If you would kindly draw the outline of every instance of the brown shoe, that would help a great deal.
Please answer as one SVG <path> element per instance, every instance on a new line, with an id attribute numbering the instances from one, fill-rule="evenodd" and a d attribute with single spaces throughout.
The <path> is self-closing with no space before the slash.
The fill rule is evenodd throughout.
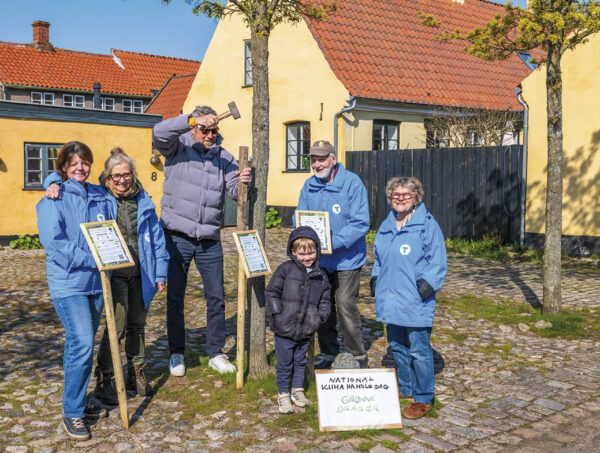
<path id="1" fill-rule="evenodd" d="M 127 391 L 134 393 L 141 396 L 149 396 L 153 394 L 153 390 L 146 378 L 144 372 L 145 364 L 138 365 L 134 365 L 128 364 L 127 370 L 127 374 L 126 387 Z"/>
<path id="2" fill-rule="evenodd" d="M 411 401 L 409 402 L 414 402 L 414 398 L 409 396 L 404 395 L 400 392 L 398 393 L 399 399 L 406 400 Z"/>
<path id="3" fill-rule="evenodd" d="M 410 406 L 403 411 L 403 416 L 408 419 L 417 419 L 422 417 L 432 410 L 432 404 L 427 404 L 419 402 L 413 402 Z"/>

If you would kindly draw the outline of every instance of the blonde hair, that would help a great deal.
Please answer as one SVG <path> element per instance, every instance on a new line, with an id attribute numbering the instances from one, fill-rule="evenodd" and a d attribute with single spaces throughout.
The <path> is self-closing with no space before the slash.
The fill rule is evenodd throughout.
<path id="1" fill-rule="evenodd" d="M 292 252 L 305 251 L 303 252 L 316 250 L 316 244 L 314 240 L 309 238 L 301 237 L 294 240 L 291 247 Z"/>
<path id="2" fill-rule="evenodd" d="M 131 185 L 129 189 L 126 193 L 119 195 L 128 196 L 136 190 L 138 178 L 135 165 L 133 161 L 123 150 L 123 149 L 117 146 L 110 151 L 111 154 L 105 162 L 104 169 L 101 178 L 104 181 L 105 185 L 109 187 L 114 194 L 114 184 L 110 176 L 114 167 L 120 164 L 125 163 L 129 165 L 132 176 Z"/>
<path id="3" fill-rule="evenodd" d="M 392 178 L 387 182 L 386 189 L 386 195 L 389 203 L 391 204 L 391 195 L 397 187 L 404 187 L 414 194 L 415 199 L 418 204 L 422 202 L 424 194 L 422 184 L 417 178 L 411 177 L 407 177 L 404 176 L 400 177 L 396 177 Z"/>

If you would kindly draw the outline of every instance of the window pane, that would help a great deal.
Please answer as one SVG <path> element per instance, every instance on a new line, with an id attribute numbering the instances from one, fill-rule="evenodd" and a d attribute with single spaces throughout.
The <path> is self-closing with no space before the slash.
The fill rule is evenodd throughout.
<path id="1" fill-rule="evenodd" d="M 73 105 L 73 97 L 74 96 L 65 94 L 64 96 L 63 94 L 63 106 L 65 106 L 72 107 Z"/>
<path id="2" fill-rule="evenodd" d="M 252 71 L 251 48 L 251 41 L 245 41 L 244 46 L 244 85 L 252 85 Z"/>
<path id="3" fill-rule="evenodd" d="M 28 172 L 27 181 L 28 184 L 41 184 L 42 182 L 42 173 L 40 172 Z"/>
<path id="4" fill-rule="evenodd" d="M 288 126 L 287 129 L 287 139 L 288 141 L 293 140 L 297 140 L 298 138 L 298 134 L 299 130 L 300 129 L 295 126 Z"/>
<path id="5" fill-rule="evenodd" d="M 41 159 L 28 159 L 27 166 L 28 164 L 28 170 L 35 171 L 41 171 Z"/>
<path id="6" fill-rule="evenodd" d="M 58 153 L 60 149 L 59 147 L 48 147 L 48 171 L 50 172 L 56 170 L 56 165 L 55 165 Z"/>
<path id="7" fill-rule="evenodd" d="M 144 112 L 143 111 L 143 102 L 140 100 L 137 100 L 133 101 L 133 112 L 140 113 Z"/>
<path id="8" fill-rule="evenodd" d="M 130 100 L 124 99 L 122 102 L 122 108 L 123 112 L 131 112 L 132 110 L 132 101 Z"/>
<path id="9" fill-rule="evenodd" d="M 54 97 L 53 93 L 44 93 L 43 98 L 44 96 L 44 104 L 49 105 L 53 105 L 54 103 Z"/>
<path id="10" fill-rule="evenodd" d="M 76 95 L 75 98 L 75 107 L 82 108 L 85 106 L 85 101 L 84 96 L 80 95 Z"/>
<path id="11" fill-rule="evenodd" d="M 29 158 L 41 158 L 41 146 L 37 145 L 28 145 L 26 146 L 27 156 Z"/>
<path id="12" fill-rule="evenodd" d="M 35 104 L 41 104 L 42 102 L 42 94 L 38 92 L 32 92 L 31 95 L 31 102 Z"/>
<path id="13" fill-rule="evenodd" d="M 287 154 L 290 156 L 296 156 L 298 153 L 298 142 L 296 141 L 292 141 L 288 142 Z"/>
<path id="14" fill-rule="evenodd" d="M 297 169 L 297 165 L 295 157 L 288 157 L 287 162 L 287 167 L 288 169 L 293 170 Z"/>

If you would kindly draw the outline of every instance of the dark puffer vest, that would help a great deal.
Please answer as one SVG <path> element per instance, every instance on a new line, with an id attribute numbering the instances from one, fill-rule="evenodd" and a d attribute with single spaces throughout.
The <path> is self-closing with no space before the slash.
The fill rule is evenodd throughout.
<path id="1" fill-rule="evenodd" d="M 317 235 L 311 227 L 299 227 L 291 233 L 287 247 L 287 253 L 290 259 L 279 266 L 273 275 L 265 292 L 266 298 L 267 310 L 271 320 L 270 325 L 272 331 L 279 336 L 289 338 L 297 341 L 309 338 L 329 316 L 331 308 L 330 297 L 331 288 L 326 273 L 319 266 L 319 261 L 321 254 L 320 242 Z M 294 257 L 291 251 L 292 242 L 299 238 L 309 238 L 316 242 L 317 248 L 317 256 L 311 271 L 307 273 L 307 268 Z"/>

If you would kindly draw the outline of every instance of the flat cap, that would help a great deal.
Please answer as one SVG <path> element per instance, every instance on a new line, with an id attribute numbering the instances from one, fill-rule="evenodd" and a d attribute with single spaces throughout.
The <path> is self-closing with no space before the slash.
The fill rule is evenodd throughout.
<path id="1" fill-rule="evenodd" d="M 327 156 L 330 154 L 335 154 L 334 148 L 329 141 L 319 140 L 314 142 L 309 151 L 309 155 L 322 156 Z"/>

